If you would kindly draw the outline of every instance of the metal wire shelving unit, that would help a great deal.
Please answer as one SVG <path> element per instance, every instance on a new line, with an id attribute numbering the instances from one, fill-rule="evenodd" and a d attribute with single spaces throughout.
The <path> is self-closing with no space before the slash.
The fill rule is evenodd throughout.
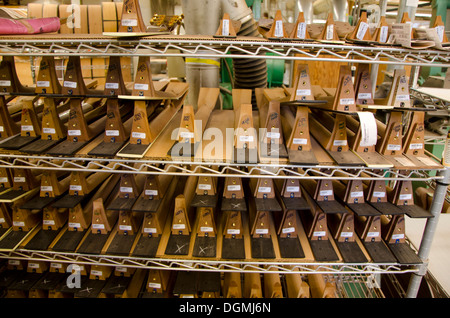
<path id="1" fill-rule="evenodd" d="M 371 46 L 309 42 L 270 41 L 259 38 L 218 39 L 211 37 L 176 37 L 164 36 L 136 39 L 117 39 L 105 37 L 80 37 L 33 36 L 28 39 L 11 37 L 0 37 L 0 55 L 37 57 L 42 56 L 123 56 L 180 57 L 278 59 L 287 60 L 320 61 L 398 65 L 449 67 L 450 63 L 450 52 L 434 50 L 414 50 L 393 46 Z M 54 170 L 78 170 L 96 172 L 100 170 L 110 173 L 132 173 L 223 176 L 257 177 L 259 172 L 275 178 L 286 178 L 286 174 L 294 178 L 384 179 L 393 181 L 403 179 L 418 181 L 434 181 L 436 185 L 431 212 L 434 217 L 430 219 L 424 232 L 424 242 L 418 251 L 421 258 L 426 260 L 434 232 L 450 180 L 447 168 L 439 170 L 433 169 L 411 170 L 405 174 L 393 169 L 385 169 L 381 172 L 365 167 L 302 167 L 294 165 L 282 165 L 238 164 L 227 163 L 116 159 L 71 157 L 32 156 L 2 153 L 0 157 L 0 167 Z M 33 251 L 18 249 L 11 251 L 0 251 L 0 258 L 85 264 L 173 270 L 240 271 L 246 270 L 261 273 L 274 270 L 284 273 L 320 273 L 334 275 L 340 278 L 350 274 L 365 275 L 392 273 L 412 273 L 411 285 L 406 296 L 413 297 L 417 294 L 418 286 L 426 271 L 426 263 L 407 266 L 396 264 L 368 264 L 281 262 L 238 261 L 234 262 L 223 260 L 215 261 L 184 259 L 149 259 L 104 255 L 84 255 L 76 253 L 58 253 L 50 251 Z M 429 175 L 428 171 L 437 171 L 436 175 Z M 433 105 L 441 106 L 433 100 Z M 106 166 L 112 162 L 113 166 Z"/>

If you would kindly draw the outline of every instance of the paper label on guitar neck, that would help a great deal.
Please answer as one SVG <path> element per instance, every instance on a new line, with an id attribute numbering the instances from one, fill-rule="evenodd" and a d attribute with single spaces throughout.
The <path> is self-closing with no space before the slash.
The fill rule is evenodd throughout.
<path id="1" fill-rule="evenodd" d="M 22 182 L 26 182 L 26 178 L 24 177 L 14 177 L 13 181 L 18 183 Z"/>
<path id="2" fill-rule="evenodd" d="M 307 139 L 303 138 L 293 138 L 293 139 L 292 143 L 296 145 L 306 145 L 308 141 Z"/>
<path id="3" fill-rule="evenodd" d="M 131 187 L 120 187 L 120 192 L 127 193 L 131 193 L 133 192 L 133 188 Z"/>
<path id="4" fill-rule="evenodd" d="M 82 186 L 80 185 L 70 185 L 69 188 L 70 190 L 75 191 L 80 191 L 82 190 Z"/>
<path id="5" fill-rule="evenodd" d="M 173 224 L 172 228 L 176 230 L 181 230 L 186 228 L 185 224 Z"/>
<path id="6" fill-rule="evenodd" d="M 326 236 L 326 232 L 324 231 L 314 231 L 313 234 L 313 236 L 320 237 Z"/>
<path id="7" fill-rule="evenodd" d="M 229 21 L 228 19 L 224 19 L 222 22 L 222 35 L 225 36 L 229 36 Z"/>
<path id="8" fill-rule="evenodd" d="M 399 101 L 408 101 L 410 100 L 410 96 L 408 95 L 396 95 L 396 100 Z"/>
<path id="9" fill-rule="evenodd" d="M 408 200 L 412 199 L 412 194 L 400 194 L 399 196 L 399 200 Z"/>
<path id="10" fill-rule="evenodd" d="M 365 147 L 372 146 L 376 144 L 377 140 L 377 126 L 375 118 L 373 113 L 369 112 L 358 112 L 358 116 L 360 120 L 360 124 L 361 136 L 360 146 Z M 370 92 L 369 95 L 371 95 Z"/>
<path id="11" fill-rule="evenodd" d="M 396 151 L 400 151 L 401 149 L 401 145 L 389 144 L 387 146 L 387 150 Z"/>
<path id="12" fill-rule="evenodd" d="M 305 39 L 306 37 L 306 24 L 305 22 L 301 22 L 298 24 L 297 31 L 297 38 L 301 39 Z"/>
<path id="13" fill-rule="evenodd" d="M 11 86 L 11 81 L 7 80 L 0 80 L 0 86 Z"/>
<path id="14" fill-rule="evenodd" d="M 44 219 L 43 221 L 43 225 L 48 225 L 52 226 L 50 225 L 55 225 L 55 221 L 53 220 L 48 220 Z"/>
<path id="15" fill-rule="evenodd" d="M 97 224 L 93 223 L 92 226 L 93 229 L 98 229 L 102 230 L 100 229 L 105 229 L 105 228 L 104 224 Z"/>
<path id="16" fill-rule="evenodd" d="M 402 233 L 400 234 L 394 234 L 392 235 L 392 239 L 404 239 L 405 235 Z"/>
<path id="17" fill-rule="evenodd" d="M 102 274 L 102 271 L 96 270 L 91 270 L 90 274 L 91 274 L 95 276 L 102 276 L 103 272 Z"/>
<path id="18" fill-rule="evenodd" d="M 144 228 L 144 233 L 157 233 L 157 229 L 155 228 Z"/>
<path id="19" fill-rule="evenodd" d="M 228 235 L 239 235 L 240 233 L 240 229 L 228 229 L 227 232 Z"/>
<path id="20" fill-rule="evenodd" d="M 228 185 L 227 188 L 228 191 L 240 191 L 241 189 L 240 185 Z"/>
<path id="21" fill-rule="evenodd" d="M 364 37 L 369 27 L 369 25 L 367 23 L 363 22 L 360 23 L 356 36 L 358 38 L 356 39 L 363 40 Z"/>
<path id="22" fill-rule="evenodd" d="M 199 190 L 211 190 L 211 185 L 209 184 L 199 184 L 198 186 Z"/>
<path id="23" fill-rule="evenodd" d="M 53 128 L 46 128 L 44 127 L 43 129 L 43 133 L 46 134 L 55 134 L 56 132 L 57 131 Z"/>
<path id="24" fill-rule="evenodd" d="M 145 139 L 146 137 L 146 133 L 138 132 L 132 132 L 132 137 L 135 138 Z"/>
<path id="25" fill-rule="evenodd" d="M 271 187 L 258 187 L 258 192 L 261 193 L 270 193 L 272 189 Z"/>
<path id="26" fill-rule="evenodd" d="M 377 197 L 382 198 L 386 196 L 386 193 L 382 191 L 375 191 L 377 192 L 373 192 L 373 197 Z"/>
<path id="27" fill-rule="evenodd" d="M 370 99 L 372 98 L 372 94 L 370 93 L 358 93 L 358 97 L 356 98 L 361 99 Z"/>
<path id="28" fill-rule="evenodd" d="M 125 26 L 129 26 L 133 27 L 138 25 L 138 23 L 137 19 L 122 19 L 121 22 L 122 25 Z"/>
<path id="29" fill-rule="evenodd" d="M 368 232 L 367 235 L 367 237 L 378 237 L 380 233 L 381 232 Z"/>
<path id="30" fill-rule="evenodd" d="M 47 192 L 47 191 L 49 192 L 53 191 L 53 187 L 51 186 L 41 186 L 40 189 L 40 191 Z"/>
<path id="31" fill-rule="evenodd" d="M 322 196 L 329 196 L 333 195 L 333 191 L 331 190 L 320 190 L 319 195 Z"/>
<path id="32" fill-rule="evenodd" d="M 213 232 L 213 228 L 212 227 L 202 226 L 200 228 L 201 233 L 202 232 Z"/>
<path id="33" fill-rule="evenodd" d="M 181 131 L 180 133 L 180 137 L 183 138 L 194 138 L 194 134 L 193 132 Z"/>
<path id="34" fill-rule="evenodd" d="M 144 193 L 146 195 L 152 196 L 156 196 L 158 195 L 158 191 L 156 190 L 146 189 Z"/>
<path id="35" fill-rule="evenodd" d="M 409 149 L 414 149 L 412 150 L 417 149 L 423 149 L 423 144 L 421 143 L 413 143 L 415 144 L 410 144 Z"/>
<path id="36" fill-rule="evenodd" d="M 70 222 L 69 225 L 69 227 L 74 228 L 81 228 L 81 224 L 79 223 L 74 223 Z"/>
<path id="37" fill-rule="evenodd" d="M 266 136 L 268 137 L 266 138 L 272 138 L 276 139 L 280 138 L 280 133 L 278 132 L 267 132 Z"/>
<path id="38" fill-rule="evenodd" d="M 81 136 L 81 130 L 68 130 L 68 135 L 71 136 Z"/>
<path id="39" fill-rule="evenodd" d="M 343 105 L 354 105 L 355 103 L 355 102 L 354 98 L 341 98 L 340 100 L 340 104 Z"/>
<path id="40" fill-rule="evenodd" d="M 287 186 L 286 189 L 287 192 L 298 192 L 300 191 L 299 186 Z"/>
<path id="41" fill-rule="evenodd" d="M 443 26 L 436 26 L 435 28 L 438 38 L 440 42 L 443 42 L 444 38 L 444 33 L 445 27 Z"/>
<path id="42" fill-rule="evenodd" d="M 334 140 L 333 145 L 336 146 L 347 146 L 347 140 Z"/>
<path id="43" fill-rule="evenodd" d="M 119 136 L 119 130 L 105 130 L 105 135 L 108 136 Z"/>
<path id="44" fill-rule="evenodd" d="M 119 84 L 117 83 L 105 83 L 105 88 L 108 89 L 117 89 L 119 88 Z"/>
<path id="45" fill-rule="evenodd" d="M 350 197 L 354 198 L 357 197 L 363 197 L 364 195 L 363 191 L 355 191 L 350 193 Z"/>
<path id="46" fill-rule="evenodd" d="M 242 142 L 253 142 L 254 138 L 253 140 L 253 136 L 249 135 L 251 136 L 239 136 L 239 140 Z"/>
<path id="47" fill-rule="evenodd" d="M 159 289 L 161 288 L 161 284 L 160 283 L 156 283 L 150 282 L 149 284 L 148 282 L 148 287 L 151 288 Z"/>
<path id="48" fill-rule="evenodd" d="M 353 237 L 353 232 L 341 232 L 340 237 Z"/>
<path id="49" fill-rule="evenodd" d="M 256 229 L 255 232 L 255 234 L 268 234 L 269 232 L 269 230 L 267 229 Z"/>
<path id="50" fill-rule="evenodd" d="M 45 88 L 50 87 L 50 82 L 48 81 L 37 81 L 36 84 L 37 87 L 41 87 Z"/>
<path id="51" fill-rule="evenodd" d="M 16 226 L 21 227 L 25 226 L 25 223 L 21 221 L 13 221 L 13 226 Z"/>
<path id="52" fill-rule="evenodd" d="M 295 232 L 295 228 L 293 227 L 289 227 L 287 228 L 283 228 L 282 231 L 283 234 L 287 233 L 291 233 Z"/>
<path id="53" fill-rule="evenodd" d="M 388 37 L 388 31 L 389 27 L 387 26 L 382 26 L 380 29 L 380 41 L 381 43 L 385 43 L 387 41 Z"/>
<path id="54" fill-rule="evenodd" d="M 296 92 L 296 96 L 308 96 L 312 95 L 310 89 L 297 89 Z"/>
<path id="55" fill-rule="evenodd" d="M 71 88 L 76 88 L 77 86 L 77 82 L 68 81 L 64 81 L 63 84 L 64 87 Z"/>
<path id="56" fill-rule="evenodd" d="M 149 89 L 149 85 L 148 84 L 144 84 L 136 83 L 134 85 L 134 89 L 139 90 L 147 90 Z"/>
<path id="57" fill-rule="evenodd" d="M 8 178 L 6 177 L 1 177 L 0 179 L 0 183 L 4 183 L 8 182 Z"/>
<path id="58" fill-rule="evenodd" d="M 275 31 L 274 33 L 275 37 L 283 37 L 284 34 L 283 29 L 283 24 L 281 20 L 277 20 L 276 22 L 275 20 Z"/>
<path id="59" fill-rule="evenodd" d="M 31 125 L 22 125 L 21 128 L 22 131 L 33 131 L 34 129 L 35 128 Z"/>
<path id="60" fill-rule="evenodd" d="M 128 225 L 120 225 L 119 228 L 119 230 L 126 231 L 130 231 L 132 230 L 132 226 Z"/>
<path id="61" fill-rule="evenodd" d="M 330 25 L 328 25 L 326 29 L 326 40 L 331 40 L 333 39 L 334 29 L 334 25 L 332 24 Z"/>

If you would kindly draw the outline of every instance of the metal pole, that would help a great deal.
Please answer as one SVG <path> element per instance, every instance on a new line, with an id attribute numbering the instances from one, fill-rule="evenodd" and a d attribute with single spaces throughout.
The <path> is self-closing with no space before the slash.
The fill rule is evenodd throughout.
<path id="1" fill-rule="evenodd" d="M 447 188 L 450 183 L 450 171 L 448 167 L 446 169 L 438 172 L 438 176 L 443 176 L 443 179 L 436 180 L 436 185 L 430 210 L 430 213 L 434 216 L 427 220 L 419 250 L 418 255 L 424 263 L 419 266 L 419 271 L 412 274 L 406 294 L 406 298 L 416 298 L 418 293 L 422 278 L 426 274 L 429 254 L 440 216 L 447 191 Z"/>

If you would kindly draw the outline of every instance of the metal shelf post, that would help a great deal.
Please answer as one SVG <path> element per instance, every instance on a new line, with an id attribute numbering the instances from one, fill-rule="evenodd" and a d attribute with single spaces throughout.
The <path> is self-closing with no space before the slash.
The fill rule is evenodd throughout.
<path id="1" fill-rule="evenodd" d="M 449 168 L 447 168 L 438 172 L 438 175 L 443 176 L 443 179 L 437 180 L 432 203 L 430 209 L 430 213 L 434 216 L 428 219 L 424 231 L 418 253 L 418 256 L 423 260 L 423 264 L 420 265 L 418 271 L 413 273 L 411 277 L 406 295 L 406 298 L 416 298 L 418 293 L 422 278 L 426 274 L 427 270 L 428 258 L 440 216 L 445 198 L 447 194 L 447 188 L 450 183 L 450 172 Z"/>

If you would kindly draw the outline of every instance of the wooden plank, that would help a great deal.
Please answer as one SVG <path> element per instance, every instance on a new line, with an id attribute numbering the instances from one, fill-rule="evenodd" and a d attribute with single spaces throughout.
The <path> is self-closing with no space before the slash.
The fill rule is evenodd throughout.
<path id="1" fill-rule="evenodd" d="M 73 21 L 70 21 L 70 18 L 73 14 L 73 10 L 74 10 L 72 5 L 62 4 L 60 4 L 58 8 L 59 12 L 59 17 L 63 19 L 67 17 L 67 22 L 72 22 L 70 23 L 65 23 L 61 24 L 60 28 L 59 33 L 64 34 L 74 34 Z"/>
<path id="2" fill-rule="evenodd" d="M 101 3 L 102 7 L 102 11 L 103 31 L 106 32 L 117 32 L 118 28 L 118 22 L 117 17 L 116 4 L 113 2 L 103 2 Z"/>
<path id="3" fill-rule="evenodd" d="M 28 3 L 27 8 L 27 17 L 30 19 L 42 18 L 43 12 L 43 4 L 41 3 Z"/>
<path id="4" fill-rule="evenodd" d="M 77 5 L 75 6 L 74 25 L 74 33 L 77 34 L 88 34 L 89 32 L 88 17 L 88 6 L 86 5 Z"/>
<path id="5" fill-rule="evenodd" d="M 102 19 L 102 12 L 101 5 L 89 5 L 88 8 L 88 18 L 89 34 L 102 34 L 103 30 Z"/>

